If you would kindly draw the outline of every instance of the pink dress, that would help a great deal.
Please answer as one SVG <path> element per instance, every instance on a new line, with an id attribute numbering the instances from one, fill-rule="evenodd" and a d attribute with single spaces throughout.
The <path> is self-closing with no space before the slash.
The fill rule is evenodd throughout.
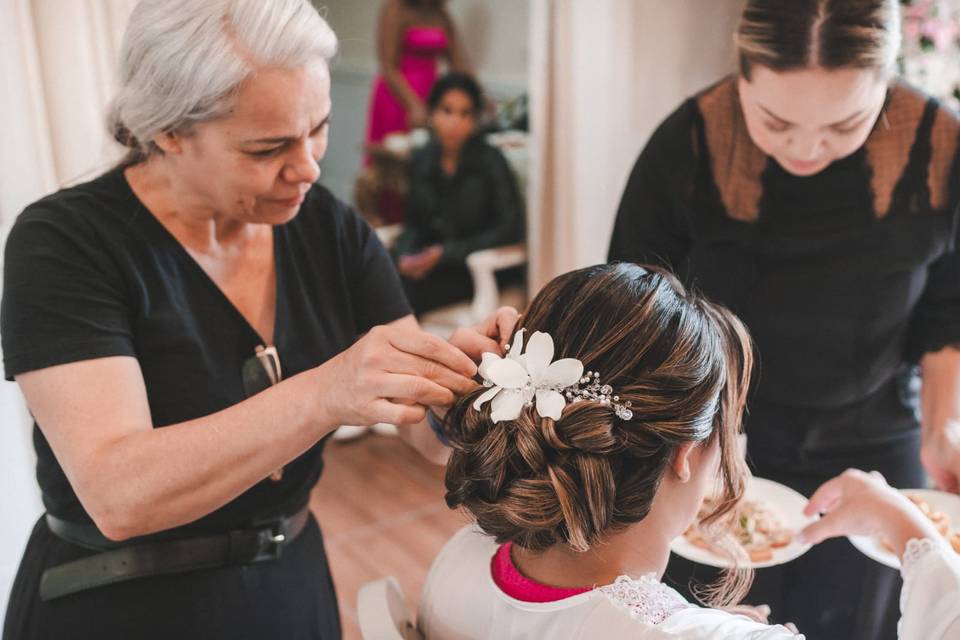
<path id="1" fill-rule="evenodd" d="M 443 27 L 410 27 L 404 33 L 399 64 L 400 71 L 413 91 L 425 101 L 436 79 L 438 71 L 438 58 L 448 52 L 449 40 Z M 407 131 L 409 127 L 405 110 L 401 102 L 392 93 L 382 75 L 378 75 L 374 80 L 371 96 L 366 143 L 378 143 L 388 134 L 395 131 Z"/>

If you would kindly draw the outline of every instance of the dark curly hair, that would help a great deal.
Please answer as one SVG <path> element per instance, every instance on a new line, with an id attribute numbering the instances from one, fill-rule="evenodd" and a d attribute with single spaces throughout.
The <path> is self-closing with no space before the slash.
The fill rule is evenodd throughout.
<path id="1" fill-rule="evenodd" d="M 535 552 L 560 544 L 585 552 L 607 536 L 647 517 L 659 485 L 677 447 L 687 442 L 719 443 L 721 454 L 720 482 L 722 501 L 708 520 L 713 522 L 730 512 L 742 495 L 747 472 L 737 441 L 752 365 L 750 339 L 744 326 L 731 312 L 686 291 L 672 274 L 656 267 L 620 263 L 583 268 L 555 278 L 534 298 L 517 329 L 548 332 L 555 340 L 555 358 L 578 358 L 586 370 L 600 372 L 602 382 L 612 386 L 622 403 L 631 402 L 633 415 L 628 421 L 617 416 L 610 405 L 589 401 L 568 402 L 559 421 L 540 417 L 533 408 L 525 407 L 517 420 L 492 423 L 488 403 L 479 412 L 471 406 L 483 389 L 461 398 L 447 415 L 444 428 L 453 450 L 446 472 L 446 502 L 451 508 L 464 507 L 487 534 Z M 722 602 L 738 600 L 749 585 L 748 574 L 732 572 L 718 590 Z"/>
<path id="2" fill-rule="evenodd" d="M 479 114 L 483 108 L 483 94 L 481 86 L 473 76 L 466 73 L 453 71 L 446 73 L 438 78 L 431 89 L 427 102 L 428 107 L 431 112 L 437 109 L 444 96 L 451 91 L 458 90 L 462 92 L 469 98 L 475 115 Z"/>

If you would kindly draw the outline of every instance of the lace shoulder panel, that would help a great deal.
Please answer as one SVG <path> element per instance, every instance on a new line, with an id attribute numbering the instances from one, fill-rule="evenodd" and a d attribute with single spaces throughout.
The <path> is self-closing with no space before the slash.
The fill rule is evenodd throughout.
<path id="1" fill-rule="evenodd" d="M 744 222 L 756 222 L 759 215 L 759 204 L 761 197 L 761 175 L 768 163 L 768 157 L 752 142 L 744 119 L 735 78 L 731 78 L 697 96 L 697 105 L 703 119 L 707 149 L 710 159 L 713 178 L 728 216 Z"/>
<path id="2" fill-rule="evenodd" d="M 956 181 L 954 174 L 960 131 L 960 120 L 957 115 L 942 105 L 936 108 L 929 131 L 924 133 L 929 139 L 920 140 L 921 124 L 931 103 L 930 97 L 898 79 L 891 84 L 886 105 L 865 144 L 868 161 L 872 172 L 871 185 L 873 192 L 876 217 L 884 217 L 888 213 L 896 187 L 907 169 L 913 152 L 918 149 L 927 154 L 922 156 L 926 164 L 915 167 L 925 175 L 928 201 L 923 203 L 936 212 L 947 206 Z"/>
<path id="3" fill-rule="evenodd" d="M 930 189 L 931 205 L 934 210 L 939 210 L 952 204 L 949 200 L 955 187 L 956 179 L 958 148 L 960 144 L 960 120 L 957 113 L 941 105 L 936 114 L 931 134 L 931 145 L 932 149 L 928 177 L 928 188 Z"/>
<path id="4" fill-rule="evenodd" d="M 643 575 L 640 579 L 632 579 L 626 576 L 621 576 L 614 583 L 598 588 L 604 595 L 616 604 L 627 608 L 631 615 L 645 623 L 655 625 L 660 623 L 679 610 L 694 606 L 687 602 L 678 592 L 659 581 L 652 575 Z"/>

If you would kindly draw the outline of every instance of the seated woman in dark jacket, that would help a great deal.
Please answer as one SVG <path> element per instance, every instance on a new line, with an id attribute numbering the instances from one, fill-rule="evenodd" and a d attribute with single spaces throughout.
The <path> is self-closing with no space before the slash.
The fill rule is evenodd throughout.
<path id="1" fill-rule="evenodd" d="M 514 176 L 503 155 L 476 134 L 476 123 L 483 104 L 480 87 L 472 77 L 462 73 L 450 73 L 437 80 L 428 99 L 432 134 L 430 142 L 412 154 L 410 170 L 410 191 L 405 229 L 398 239 L 394 251 L 407 296 L 415 312 L 419 314 L 450 303 L 471 298 L 473 294 L 472 281 L 464 261 L 471 252 L 522 241 L 524 229 L 522 202 Z"/>

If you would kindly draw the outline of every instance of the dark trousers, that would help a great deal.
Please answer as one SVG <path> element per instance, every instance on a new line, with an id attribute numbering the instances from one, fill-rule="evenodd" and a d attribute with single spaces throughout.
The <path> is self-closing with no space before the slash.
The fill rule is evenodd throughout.
<path id="1" fill-rule="evenodd" d="M 852 467 L 880 471 L 892 486 L 903 488 L 925 487 L 926 477 L 920 461 L 920 433 L 912 410 L 891 387 L 864 405 L 838 410 L 826 418 L 822 413 L 802 410 L 787 412 L 778 407 L 755 406 L 747 422 L 748 458 L 755 475 L 782 483 L 808 497 L 825 481 Z M 744 603 L 771 606 L 771 623 L 792 622 L 811 640 L 896 640 L 901 581 L 899 573 L 864 556 L 845 538 L 834 538 L 814 547 L 796 560 L 780 566 L 757 570 L 754 584 Z M 664 580 L 692 600 L 689 584 L 693 581 L 708 584 L 717 579 L 716 570 L 700 566 L 672 554 Z"/>
<path id="2" fill-rule="evenodd" d="M 4 625 L 3 640 L 63 639 L 80 640 L 138 639 L 257 640 L 268 638 L 307 640 L 330 640 L 342 637 L 337 602 L 319 528 L 312 516 L 302 534 L 284 550 L 279 560 L 132 580 L 88 590 L 46 602 L 39 600 L 39 580 L 44 569 L 91 553 L 55 537 L 42 517 L 33 530 L 15 580 Z"/>

